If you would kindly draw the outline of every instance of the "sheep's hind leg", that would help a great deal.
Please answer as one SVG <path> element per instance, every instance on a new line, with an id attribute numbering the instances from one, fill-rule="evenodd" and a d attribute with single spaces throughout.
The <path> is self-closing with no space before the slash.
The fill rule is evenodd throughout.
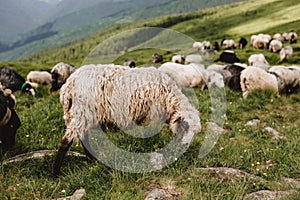
<path id="1" fill-rule="evenodd" d="M 62 163 L 63 160 L 68 150 L 72 144 L 73 142 L 73 138 L 66 134 L 67 135 L 64 135 L 62 139 L 56 156 L 53 167 L 53 173 L 54 177 L 58 177 Z"/>

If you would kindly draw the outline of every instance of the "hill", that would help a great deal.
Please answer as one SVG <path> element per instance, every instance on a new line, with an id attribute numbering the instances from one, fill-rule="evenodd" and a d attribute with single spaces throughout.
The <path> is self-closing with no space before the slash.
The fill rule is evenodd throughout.
<path id="1" fill-rule="evenodd" d="M 44 13 L 46 18 L 42 24 L 32 30 L 28 30 L 31 25 L 25 23 L 26 29 L 28 31 L 23 31 L 21 35 L 12 43 L 7 44 L 3 43 L 1 48 L 1 39 L 0 42 L 0 53 L 2 49 L 3 53 L 0 54 L 0 60 L 16 60 L 20 58 L 42 50 L 57 47 L 76 40 L 97 31 L 102 28 L 112 24 L 138 21 L 144 19 L 175 13 L 181 13 L 215 6 L 221 3 L 217 1 L 191 0 L 184 1 L 174 0 L 155 0 L 151 1 L 143 0 L 124 0 L 120 1 L 94 0 L 83 1 L 79 0 L 63 0 L 58 4 L 49 6 L 50 11 Z M 7 22 L 11 24 L 15 27 L 19 27 L 18 19 L 12 22 L 5 16 Z M 227 4 L 241 0 L 225 0 L 220 4 Z M 15 31 L 12 35 L 8 30 L 6 34 L 11 36 L 15 36 L 14 34 L 19 32 Z M 19 14 L 15 16 L 24 19 Z M 35 17 L 39 16 L 37 13 Z M 30 21 L 31 17 L 27 19 Z"/>
<path id="2" fill-rule="evenodd" d="M 71 148 L 72 154 L 67 154 L 61 169 L 62 175 L 56 179 L 51 176 L 54 154 L 65 131 L 62 106 L 59 101 L 59 93 L 49 93 L 50 86 L 41 86 L 36 91 L 35 97 L 15 92 L 17 100 L 16 110 L 19 115 L 22 125 L 17 133 L 16 145 L 12 149 L 6 150 L 0 149 L 0 199 L 48 199 L 65 198 L 73 194 L 76 189 L 84 188 L 86 193 L 83 199 L 144 199 L 154 189 L 163 190 L 168 199 L 252 199 L 256 196 L 272 199 L 278 198 L 292 200 L 300 199 L 299 177 L 300 167 L 300 144 L 299 92 L 288 96 L 275 94 L 271 91 L 255 91 L 247 99 L 243 99 L 240 92 L 235 92 L 225 88 L 226 98 L 216 98 L 207 90 L 197 87 L 192 90 L 196 97 L 193 101 L 199 102 L 196 106 L 199 111 L 202 129 L 200 133 L 195 136 L 191 145 L 183 155 L 171 157 L 174 162 L 158 171 L 139 173 L 123 172 L 107 166 L 100 161 L 95 163 L 88 161 L 76 153 L 85 154 L 81 144 L 74 142 Z M 130 51 L 123 49 L 121 57 L 115 63 L 120 63 L 126 58 L 134 58 L 141 65 L 151 64 L 151 56 L 153 52 L 163 53 L 166 62 L 176 52 L 163 49 L 146 49 L 134 50 L 152 43 L 158 46 L 162 40 L 167 45 L 182 44 L 179 38 L 162 31 L 160 27 L 198 41 L 208 40 L 212 41 L 231 38 L 237 41 L 242 35 L 248 39 L 251 34 L 284 32 L 292 30 L 300 33 L 300 21 L 296 13 L 300 4 L 292 0 L 252 0 L 244 2 L 188 13 L 177 14 L 140 21 L 136 23 L 116 24 L 103 29 L 82 39 L 60 47 L 40 52 L 16 62 L 1 62 L 0 65 L 12 66 L 24 77 L 31 70 L 49 70 L 58 62 L 64 61 L 80 66 L 91 52 L 107 50 L 113 53 L 120 51 L 119 47 L 130 46 Z M 160 132 L 150 138 L 135 138 L 122 131 L 108 132 L 105 136 L 124 152 L 145 153 L 158 151 L 172 143 L 174 137 L 166 124 Z M 249 55 L 255 53 L 264 53 L 271 65 L 278 64 L 286 65 L 293 64 L 300 65 L 300 42 L 292 45 L 294 49 L 294 58 L 279 64 L 278 53 L 272 53 L 267 50 L 257 50 L 248 45 L 245 49 L 235 49 L 237 54 L 245 64 Z M 227 110 L 223 127 L 226 132 L 214 134 L 208 131 L 210 122 L 216 120 L 212 114 L 216 111 L 223 110 L 224 106 Z M 39 158 L 31 158 L 32 154 L 25 154 L 24 159 L 11 163 L 5 163 L 8 159 L 20 154 L 47 149 L 47 154 Z M 207 140 L 213 148 L 206 156 L 199 156 L 201 150 L 206 149 Z M 214 103 L 223 101 L 221 109 L 213 109 Z M 254 119 L 260 121 L 253 126 L 246 125 Z M 275 135 L 265 130 L 276 129 L 280 134 Z M 123 160 L 124 157 L 107 156 L 115 160 Z M 156 27 L 151 31 L 142 31 L 148 27 Z M 124 167 L 130 168 L 126 162 Z"/>

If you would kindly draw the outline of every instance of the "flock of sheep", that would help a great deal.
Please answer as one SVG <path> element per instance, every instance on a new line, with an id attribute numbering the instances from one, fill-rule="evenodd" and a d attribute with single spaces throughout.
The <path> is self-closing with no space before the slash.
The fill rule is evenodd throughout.
<path id="1" fill-rule="evenodd" d="M 125 128 L 135 125 L 145 125 L 153 120 L 165 117 L 165 121 L 169 124 L 171 132 L 182 136 L 182 144 L 189 145 L 194 135 L 200 132 L 201 128 L 199 113 L 190 103 L 186 96 L 180 91 L 184 87 L 200 87 L 201 89 L 222 88 L 226 86 L 233 90 L 242 92 L 242 96 L 246 98 L 255 89 L 271 89 L 279 93 L 288 94 L 298 92 L 300 85 L 300 66 L 270 66 L 263 54 L 256 54 L 249 56 L 248 64 L 235 62 L 237 58 L 232 51 L 224 51 L 218 60 L 222 61 L 231 60 L 226 64 L 214 63 L 208 66 L 204 66 L 201 54 L 183 55 L 174 55 L 170 62 L 163 63 L 163 57 L 158 54 L 153 54 L 153 63 L 162 63 L 158 68 L 152 67 L 135 67 L 134 60 L 128 60 L 122 65 L 106 64 L 88 65 L 77 68 L 69 64 L 59 63 L 52 68 L 51 73 L 34 71 L 29 73 L 26 80 L 12 69 L 7 67 L 0 68 L 0 81 L 3 86 L 0 91 L 0 100 L 7 103 L 1 104 L 0 123 L 0 128 L 7 126 L 11 120 L 9 112 L 14 110 L 9 104 L 13 92 L 18 90 L 27 91 L 34 95 L 33 88 L 41 84 L 52 84 L 51 91 L 60 90 L 60 102 L 63 106 L 66 132 L 61 141 L 53 168 L 54 176 L 58 175 L 65 155 L 74 140 L 78 140 L 82 142 L 86 155 L 92 159 L 96 158 L 88 144 L 88 130 L 97 124 Z M 266 34 L 261 34 L 251 37 L 251 45 L 255 48 L 263 48 L 275 52 L 282 51 L 279 58 L 289 58 L 293 55 L 289 45 L 283 48 L 282 42 L 287 41 L 291 43 L 297 42 L 297 35 L 294 31 L 288 34 L 275 34 L 273 38 Z M 209 41 L 193 43 L 193 47 L 202 52 L 214 53 L 222 48 L 226 49 L 243 48 L 247 45 L 247 40 L 242 37 L 237 46 L 233 40 L 223 40 L 220 46 L 215 43 L 211 46 Z M 16 130 L 9 130 L 1 131 L 2 135 L 14 135 Z M 0 138 L 3 142 L 2 136 Z"/>

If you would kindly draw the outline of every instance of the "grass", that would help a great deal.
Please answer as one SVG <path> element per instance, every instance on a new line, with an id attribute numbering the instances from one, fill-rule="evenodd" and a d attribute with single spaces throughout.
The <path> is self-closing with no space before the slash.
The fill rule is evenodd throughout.
<path id="1" fill-rule="evenodd" d="M 188 150 L 174 162 L 159 171 L 144 173 L 131 173 L 119 171 L 106 166 L 102 163 L 88 163 L 85 158 L 66 155 L 61 171 L 63 176 L 53 180 L 51 172 L 54 156 L 47 156 L 41 159 L 30 159 L 25 161 L 9 164 L 0 163 L 0 199 L 49 199 L 68 196 L 78 189 L 85 188 L 87 195 L 82 199 L 143 199 L 148 192 L 155 188 L 162 188 L 179 199 L 243 199 L 246 194 L 260 190 L 288 190 L 293 189 L 300 192 L 299 187 L 292 186 L 281 180 L 285 177 L 299 180 L 300 176 L 300 127 L 299 109 L 300 93 L 287 96 L 275 94 L 271 91 L 256 91 L 250 95 L 248 99 L 243 99 L 240 93 L 226 89 L 226 120 L 224 126 L 225 132 L 220 136 L 211 152 L 203 158 L 198 157 L 200 148 L 203 144 L 211 112 L 210 107 L 211 103 L 209 92 L 196 87 L 194 91 L 197 97 L 202 127 L 201 133 L 197 134 Z M 170 20 L 174 20 L 168 28 L 184 33 L 196 40 L 221 40 L 224 35 L 237 39 L 241 36 L 238 32 L 233 34 L 226 31 L 242 26 L 242 20 L 252 18 L 244 14 L 247 9 L 251 13 L 260 8 L 256 1 L 226 6 L 228 14 L 223 16 L 225 21 L 216 20 L 220 12 L 226 13 L 223 9 L 217 8 L 182 15 L 143 21 L 139 24 L 115 25 L 87 38 L 60 48 L 42 52 L 17 62 L 5 62 L 0 65 L 8 65 L 13 67 L 24 76 L 31 70 L 50 70 L 55 63 L 62 61 L 80 65 L 89 51 L 97 44 L 116 33 L 145 24 L 152 25 L 166 24 Z M 16 92 L 17 102 L 16 110 L 22 122 L 22 127 L 18 130 L 16 146 L 7 151 L 0 148 L 0 157 L 2 161 L 19 154 L 43 149 L 52 150 L 57 150 L 59 142 L 65 131 L 62 108 L 59 102 L 59 93 L 49 93 L 50 86 L 43 86 L 38 88 L 36 98 Z M 137 152 L 150 152 L 165 146 L 173 138 L 166 124 L 159 134 L 147 139 L 138 139 L 121 132 L 113 133 L 107 133 L 108 138 L 121 148 L 128 151 Z M 300 48 L 299 43 L 293 45 L 295 51 L 293 59 L 279 63 L 278 54 L 271 53 L 265 50 L 255 50 L 250 46 L 242 50 L 235 50 L 240 59 L 247 64 L 248 55 L 263 52 L 271 65 L 280 64 L 287 65 L 300 63 Z M 136 60 L 138 65 L 146 65 L 150 63 L 151 55 L 158 49 L 149 49 L 130 52 L 123 55 L 115 62 L 120 63 L 126 58 L 132 58 Z M 252 174 L 253 177 L 236 178 L 212 172 L 205 172 L 200 169 L 209 167 L 228 167 Z M 299 33 L 299 20 L 266 28 L 264 32 L 268 33 L 281 32 L 293 28 Z M 284 139 L 275 139 L 263 129 L 269 126 L 284 134 Z M 282 1 L 272 1 L 268 0 L 261 3 L 280 8 Z M 71 146 L 71 151 L 84 153 L 81 145 L 76 143 Z M 251 127 L 244 125 L 251 119 L 259 119 L 260 123 L 256 126 Z M 176 52 L 160 51 L 167 61 Z M 260 20 L 261 16 L 254 15 L 251 20 Z M 290 197 L 287 199 L 299 199 L 299 194 Z M 212 23 L 216 26 L 207 26 Z M 198 17 L 203 15 L 205 19 Z"/>

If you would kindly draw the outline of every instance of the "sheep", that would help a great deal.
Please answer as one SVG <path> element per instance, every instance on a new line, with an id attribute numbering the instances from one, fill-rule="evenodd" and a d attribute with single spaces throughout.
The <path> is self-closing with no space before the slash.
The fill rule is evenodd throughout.
<path id="1" fill-rule="evenodd" d="M 215 62 L 222 61 L 220 62 L 233 63 L 240 62 L 240 60 L 237 56 L 234 51 L 229 50 L 225 50 L 220 54 L 219 58 L 215 60 Z"/>
<path id="2" fill-rule="evenodd" d="M 296 32 L 293 31 L 289 32 L 288 36 L 289 34 L 289 38 L 290 44 L 297 43 L 297 40 L 298 36 Z"/>
<path id="3" fill-rule="evenodd" d="M 185 60 L 185 64 L 190 64 L 192 63 L 201 64 L 203 63 L 203 59 L 201 55 L 197 54 L 190 54 L 186 56 Z"/>
<path id="4" fill-rule="evenodd" d="M 239 41 L 239 47 L 240 49 L 244 49 L 248 43 L 247 39 L 243 37 L 241 37 Z"/>
<path id="5" fill-rule="evenodd" d="M 213 71 L 218 73 L 221 74 L 225 83 L 226 85 L 227 83 L 227 82 L 230 78 L 233 75 L 229 72 L 231 71 L 225 70 L 226 65 L 212 64 L 210 65 L 205 69 L 208 71 Z"/>
<path id="6" fill-rule="evenodd" d="M 163 56 L 157 53 L 154 53 L 152 56 L 152 63 L 159 63 L 163 62 Z"/>
<path id="7" fill-rule="evenodd" d="M 35 91 L 30 83 L 25 81 L 25 79 L 13 69 L 9 67 L 1 67 L 0 70 L 0 82 L 2 85 L 4 89 L 10 89 L 13 93 L 17 91 L 21 91 L 23 93 L 28 93 L 33 96 L 35 96 Z"/>
<path id="8" fill-rule="evenodd" d="M 283 32 L 285 33 L 282 33 L 282 40 L 286 42 L 289 41 L 289 34 L 287 32 Z"/>
<path id="9" fill-rule="evenodd" d="M 267 34 L 260 34 L 258 35 L 252 35 L 251 38 L 251 42 L 252 46 L 256 49 L 267 49 L 269 43 L 271 39 L 271 36 Z"/>
<path id="10" fill-rule="evenodd" d="M 183 63 L 185 63 L 185 59 L 184 55 L 176 55 L 172 56 L 172 59 L 171 59 L 173 63 L 185 64 Z"/>
<path id="11" fill-rule="evenodd" d="M 269 45 L 269 51 L 273 52 L 277 52 L 280 51 L 283 45 L 281 41 L 279 40 L 275 40 L 277 39 L 273 40 L 272 40 Z"/>
<path id="12" fill-rule="evenodd" d="M 15 143 L 16 133 L 20 126 L 21 126 L 21 122 L 17 114 L 14 109 L 16 103 L 16 99 L 11 90 L 9 89 L 3 89 L 2 85 L 0 83 L 0 147 L 7 149 L 13 147 Z"/>
<path id="13" fill-rule="evenodd" d="M 60 93 L 60 101 L 63 107 L 66 126 L 66 133 L 62 138 L 60 144 L 53 166 L 53 173 L 56 178 L 59 175 L 60 169 L 65 155 L 74 140 L 81 141 L 88 157 L 95 159 L 95 154 L 90 153 L 88 143 L 88 131 L 93 127 L 97 125 L 108 125 L 112 124 L 124 129 L 136 125 L 144 125 L 153 119 L 162 118 L 163 115 L 173 134 L 179 135 L 181 143 L 177 145 L 188 146 L 193 138 L 194 134 L 199 133 L 201 129 L 201 125 L 198 111 L 191 105 L 186 97 L 172 80 L 171 78 L 153 67 L 145 68 L 128 68 L 105 65 L 90 65 L 83 66 L 70 76 L 66 83 L 62 87 Z"/>
<path id="14" fill-rule="evenodd" d="M 52 68 L 51 73 L 52 79 L 51 84 L 52 86 L 50 90 L 51 90 L 51 92 L 59 90 L 64 83 L 65 83 L 67 79 L 71 74 L 75 72 L 76 68 L 76 67 L 70 64 L 65 63 L 61 62 L 59 63 L 58 63 Z"/>
<path id="15" fill-rule="evenodd" d="M 203 41 L 202 44 L 202 50 L 209 49 L 211 48 L 211 43 L 208 41 Z"/>
<path id="16" fill-rule="evenodd" d="M 293 48 L 291 46 L 287 46 L 283 48 L 282 48 L 280 52 L 280 61 L 281 63 L 284 59 L 288 59 L 292 58 L 293 54 Z"/>
<path id="17" fill-rule="evenodd" d="M 282 35 L 279 33 L 277 33 L 273 35 L 273 39 L 276 40 L 282 41 L 283 39 Z"/>
<path id="18" fill-rule="evenodd" d="M 204 87 L 205 83 L 205 81 L 206 73 L 203 65 L 194 64 L 194 63 L 186 65 L 178 64 L 179 63 L 166 62 L 159 67 L 158 70 L 170 76 L 177 84 L 180 88 L 202 86 L 202 88 Z"/>
<path id="19" fill-rule="evenodd" d="M 216 40 L 214 43 L 213 41 L 212 48 L 212 49 L 216 51 L 220 51 L 220 46 L 218 42 Z"/>
<path id="20" fill-rule="evenodd" d="M 222 41 L 221 46 L 222 44 L 223 49 L 235 49 L 237 46 L 235 42 L 233 41 L 235 40 L 230 39 L 226 39 Z"/>
<path id="21" fill-rule="evenodd" d="M 26 80 L 31 83 L 33 83 L 45 85 L 51 84 L 52 78 L 52 74 L 47 71 L 30 71 L 27 75 Z"/>
<path id="22" fill-rule="evenodd" d="M 248 61 L 249 66 L 253 66 L 261 68 L 265 70 L 267 70 L 271 67 L 270 66 L 264 55 L 265 54 L 260 53 L 258 54 L 253 54 L 249 56 Z"/>
<path id="23" fill-rule="evenodd" d="M 260 68 L 254 67 L 249 67 L 241 71 L 240 80 L 241 87 L 242 91 L 242 94 L 243 98 L 247 98 L 249 94 L 250 93 L 254 90 L 259 89 L 268 89 L 273 90 L 278 93 L 278 83 L 275 75 L 271 74 Z"/>
<path id="24" fill-rule="evenodd" d="M 134 60 L 130 59 L 129 60 L 125 60 L 123 64 L 123 66 L 127 66 L 131 68 L 137 67 L 136 66 L 136 64 Z"/>
<path id="25" fill-rule="evenodd" d="M 278 83 L 278 88 L 280 93 L 283 94 L 289 94 L 294 93 L 299 91 L 300 87 L 300 67 L 298 66 L 287 66 L 289 67 L 283 66 L 272 66 L 268 71 L 268 72 L 273 74 L 277 77 Z"/>
<path id="26" fill-rule="evenodd" d="M 194 42 L 193 45 L 192 45 L 195 50 L 200 50 L 204 47 L 203 46 L 201 42 Z"/>
<path id="27" fill-rule="evenodd" d="M 227 79 L 225 83 L 229 88 L 230 89 L 234 91 L 240 92 L 242 91 L 240 81 L 240 75 L 242 71 L 246 68 L 247 68 L 247 65 L 239 63 L 233 63 L 235 64 L 230 64 L 225 67 L 224 70 L 229 71 L 231 74 L 231 76 Z"/>

